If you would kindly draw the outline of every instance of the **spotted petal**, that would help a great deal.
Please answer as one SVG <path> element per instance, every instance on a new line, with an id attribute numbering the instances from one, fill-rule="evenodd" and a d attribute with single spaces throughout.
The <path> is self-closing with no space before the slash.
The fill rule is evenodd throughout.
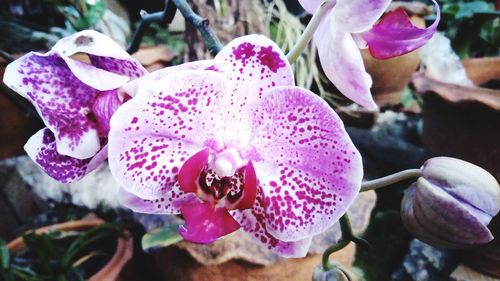
<path id="1" fill-rule="evenodd" d="M 164 68 L 157 70 L 139 78 L 129 82 L 121 87 L 119 91 L 123 94 L 126 94 L 131 97 L 135 96 L 141 92 L 146 91 L 153 91 L 156 85 L 161 79 L 165 78 L 174 73 L 183 70 L 208 70 L 218 72 L 223 72 L 228 68 L 228 64 L 226 62 L 210 60 L 201 60 Z"/>
<path id="2" fill-rule="evenodd" d="M 431 39 L 436 30 L 440 20 L 440 12 L 439 5 L 433 0 L 436 8 L 437 15 L 435 20 L 432 25 L 426 28 L 420 28 L 413 25 L 405 11 L 401 8 L 388 13 L 382 18 L 380 22 L 373 26 L 373 28 L 361 34 L 361 36 L 366 42 L 372 56 L 378 59 L 387 59 L 405 54 L 419 48 L 425 44 Z"/>
<path id="3" fill-rule="evenodd" d="M 123 105 L 116 111 L 111 120 L 111 130 L 109 136 L 109 149 L 110 155 L 109 162 L 111 171 L 121 186 L 127 191 L 145 199 L 168 198 L 172 213 L 179 212 L 173 203 L 184 193 L 178 188 L 177 175 L 184 162 L 196 153 L 207 147 L 219 151 L 223 146 L 217 134 L 221 126 L 217 104 L 226 88 L 224 76 L 213 71 L 191 70 L 175 72 L 159 82 L 156 89 L 148 94 L 140 94 Z"/>
<path id="4" fill-rule="evenodd" d="M 356 43 L 350 33 L 344 32 L 330 28 L 332 17 L 327 17 L 322 22 L 315 33 L 314 37 L 318 50 L 320 60 L 324 71 L 329 80 L 333 83 L 342 94 L 353 101 L 369 109 L 376 109 L 377 107 L 371 95 L 370 90 L 372 83 L 371 77 L 365 70 L 361 55 Z"/>
<path id="5" fill-rule="evenodd" d="M 371 28 L 374 23 L 378 21 L 391 2 L 391 0 L 337 0 L 336 4 L 332 10 L 330 17 L 332 17 L 332 27 L 340 31 L 355 33 L 366 31 Z"/>
<path id="6" fill-rule="evenodd" d="M 32 52 L 18 59 L 7 66 L 4 77 L 4 83 L 33 104 L 49 129 L 53 132 L 56 138 L 56 145 L 58 153 L 79 159 L 84 159 L 94 156 L 100 148 L 100 141 L 98 135 L 96 123 L 88 118 L 94 98 L 99 91 L 83 83 L 73 74 L 64 61 L 59 55 L 51 53 L 44 55 Z"/>
<path id="7" fill-rule="evenodd" d="M 305 238 L 304 239 L 292 242 L 287 242 L 279 240 L 268 232 L 266 226 L 266 221 L 265 217 L 266 215 L 264 205 L 263 191 L 260 189 L 257 193 L 257 197 L 254 205 L 251 209 L 231 211 L 231 214 L 236 221 L 241 225 L 242 229 L 249 233 L 256 238 L 256 240 L 265 245 L 270 249 L 281 255 L 281 256 L 293 258 L 304 257 L 308 252 L 311 242 L 311 237 Z"/>
<path id="8" fill-rule="evenodd" d="M 262 35 L 247 35 L 233 40 L 220 51 L 215 58 L 216 61 L 224 61 L 229 63 L 231 67 L 225 74 L 231 86 L 223 97 L 222 105 L 225 109 L 224 116 L 232 122 L 227 122 L 224 132 L 224 139 L 225 143 L 241 143 L 244 147 L 247 143 L 243 139 L 249 140 L 251 131 L 249 127 L 245 125 L 245 120 L 250 119 L 248 108 L 260 102 L 267 89 L 277 86 L 294 85 L 293 71 L 281 49 L 270 39 Z M 237 141 L 232 139 L 238 137 Z"/>
<path id="9" fill-rule="evenodd" d="M 268 92 L 253 120 L 258 132 L 251 145 L 252 151 L 248 156 L 254 165 L 261 189 L 265 211 L 265 223 L 267 231 L 281 241 L 297 241 L 322 232 L 334 224 L 346 211 L 359 191 L 362 177 L 362 164 L 360 155 L 347 134 L 340 119 L 324 100 L 307 90 L 297 87 L 277 87 Z"/>
<path id="10" fill-rule="evenodd" d="M 95 159 L 88 159 L 82 160 L 59 154 L 56 150 L 56 146 L 54 134 L 47 127 L 39 131 L 31 137 L 25 145 L 25 149 L 29 157 L 45 171 L 50 176 L 59 182 L 66 183 L 77 180 L 96 168 L 105 161 L 106 157 L 95 157 Z M 102 154 L 98 153 L 99 156 Z"/>

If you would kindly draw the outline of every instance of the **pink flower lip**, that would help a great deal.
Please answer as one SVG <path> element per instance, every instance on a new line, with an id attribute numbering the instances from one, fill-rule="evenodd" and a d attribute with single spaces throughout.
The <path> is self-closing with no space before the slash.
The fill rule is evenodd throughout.
<path id="1" fill-rule="evenodd" d="M 200 200 L 204 202 L 210 202 L 214 208 L 224 208 L 228 210 L 237 209 L 241 210 L 251 208 L 255 200 L 257 192 L 257 179 L 255 170 L 250 160 L 245 166 L 240 167 L 230 176 L 220 176 L 217 172 L 210 168 L 209 161 L 209 149 L 204 149 L 189 158 L 180 169 L 178 179 L 181 190 L 188 193 L 195 193 Z"/>
<path id="2" fill-rule="evenodd" d="M 210 243 L 221 237 L 239 229 L 240 224 L 234 220 L 228 211 L 235 209 L 243 210 L 251 208 L 256 200 L 257 190 L 257 178 L 252 164 L 250 161 L 244 166 L 236 170 L 233 176 L 219 176 L 216 172 L 209 168 L 209 149 L 204 149 L 189 158 L 180 169 L 178 180 L 182 191 L 189 193 L 195 193 L 197 197 L 182 205 L 180 209 L 186 221 L 186 226 L 181 226 L 180 231 L 181 236 L 186 240 L 196 243 Z"/>

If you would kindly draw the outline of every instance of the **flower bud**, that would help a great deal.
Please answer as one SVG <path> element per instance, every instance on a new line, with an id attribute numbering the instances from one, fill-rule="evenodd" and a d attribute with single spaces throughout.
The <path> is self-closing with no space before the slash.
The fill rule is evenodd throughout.
<path id="1" fill-rule="evenodd" d="M 401 213 L 403 221 L 408 230 L 417 238 L 433 246 L 452 249 L 459 249 L 487 243 L 494 238 L 487 226 L 491 220 L 500 210 L 500 186 L 493 176 L 482 168 L 465 161 L 448 157 L 437 157 L 426 161 L 421 169 L 422 175 L 406 192 L 402 202 Z"/>
<path id="2" fill-rule="evenodd" d="M 331 269 L 325 270 L 322 265 L 317 265 L 314 270 L 313 273 L 312 281 L 356 281 L 360 280 L 350 271 L 343 266 L 339 264 L 333 264 Z"/>

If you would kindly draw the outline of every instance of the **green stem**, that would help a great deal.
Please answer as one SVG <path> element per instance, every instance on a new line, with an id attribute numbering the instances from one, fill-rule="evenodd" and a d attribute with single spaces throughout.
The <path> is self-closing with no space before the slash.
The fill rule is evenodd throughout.
<path id="1" fill-rule="evenodd" d="M 322 258 L 322 264 L 325 272 L 333 268 L 329 260 L 330 255 L 335 252 L 340 250 L 347 246 L 350 242 L 350 241 L 343 240 L 341 239 L 338 243 L 331 246 L 324 251 Z"/>
<path id="2" fill-rule="evenodd" d="M 420 169 L 409 169 L 407 170 L 401 171 L 394 174 L 373 180 L 364 182 L 361 185 L 361 192 L 372 190 L 387 186 L 403 180 L 421 177 L 422 173 Z"/>
<path id="3" fill-rule="evenodd" d="M 339 220 L 340 227 L 342 236 L 339 242 L 327 248 L 323 254 L 322 259 L 322 263 L 325 271 L 331 270 L 332 266 L 329 261 L 329 258 L 331 254 L 342 249 L 348 245 L 352 240 L 354 236 L 352 232 L 352 229 L 348 215 L 346 212 Z"/>
<path id="4" fill-rule="evenodd" d="M 319 6 L 304 31 L 300 38 L 287 55 L 287 58 L 290 63 L 292 63 L 296 61 L 313 37 L 314 33 L 318 27 L 326 13 L 335 5 L 335 0 L 327 0 Z"/>

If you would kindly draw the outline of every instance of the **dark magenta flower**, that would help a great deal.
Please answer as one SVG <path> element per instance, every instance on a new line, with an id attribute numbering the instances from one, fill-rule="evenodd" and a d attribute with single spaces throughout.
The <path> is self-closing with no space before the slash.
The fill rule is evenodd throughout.
<path id="1" fill-rule="evenodd" d="M 4 83 L 33 104 L 46 126 L 30 138 L 25 146 L 26 152 L 48 175 L 61 182 L 65 183 L 79 179 L 102 163 L 107 157 L 106 141 L 109 130 L 109 120 L 114 112 L 123 102 L 123 97 L 118 95 L 117 89 L 133 78 L 140 77 L 148 72 L 116 43 L 104 35 L 94 31 L 87 30 L 59 40 L 50 52 L 43 54 L 31 52 L 9 64 L 5 70 Z M 78 54 L 81 60 L 73 58 Z"/>
<path id="2" fill-rule="evenodd" d="M 330 81 L 338 88 L 341 93 L 353 101 L 369 109 L 377 109 L 370 92 L 372 81 L 370 76 L 365 70 L 359 47 L 368 48 L 373 57 L 380 59 L 386 59 L 402 55 L 412 51 L 424 45 L 435 33 L 440 17 L 439 7 L 434 0 L 437 11 L 437 17 L 432 25 L 424 29 L 414 26 L 403 8 L 388 13 L 379 20 L 391 2 L 391 0 L 337 0 L 330 13 L 325 16 L 314 35 L 314 39 L 317 46 L 320 59 L 324 72 Z M 299 0 L 306 11 L 313 13 L 325 0 Z"/>
<path id="3" fill-rule="evenodd" d="M 213 60 L 190 63 L 157 71 L 129 83 L 122 90 L 136 96 L 118 109 L 112 118 L 109 139 L 109 162 L 112 173 L 123 188 L 121 196 L 124 203 L 135 211 L 160 214 L 183 214 L 187 224 L 179 230 L 184 239 L 199 243 L 209 243 L 240 228 L 252 234 L 271 249 L 285 256 L 303 256 L 307 253 L 312 237 L 333 225 L 345 212 L 359 191 L 362 177 L 361 157 L 345 131 L 341 120 L 325 101 L 308 90 L 294 86 L 292 70 L 284 55 L 274 42 L 261 35 L 251 35 L 232 40 Z"/>

